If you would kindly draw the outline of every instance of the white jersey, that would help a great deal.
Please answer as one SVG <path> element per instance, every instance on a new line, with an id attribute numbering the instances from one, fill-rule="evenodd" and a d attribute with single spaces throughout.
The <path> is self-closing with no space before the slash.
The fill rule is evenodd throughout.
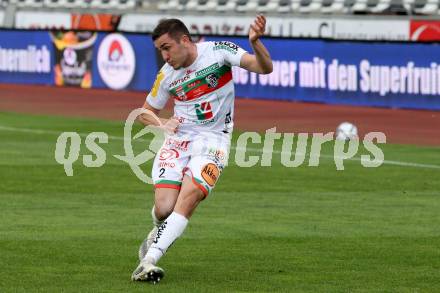
<path id="1" fill-rule="evenodd" d="M 163 108 L 170 97 L 174 99 L 174 116 L 180 120 L 179 132 L 208 132 L 213 134 L 218 133 L 231 133 L 233 128 L 234 103 L 235 95 L 231 67 L 240 65 L 241 58 L 246 51 L 231 42 L 221 41 L 223 42 L 207 42 L 197 43 L 197 59 L 188 67 L 175 70 L 167 63 L 162 67 L 146 100 L 151 106 L 159 110 Z"/>

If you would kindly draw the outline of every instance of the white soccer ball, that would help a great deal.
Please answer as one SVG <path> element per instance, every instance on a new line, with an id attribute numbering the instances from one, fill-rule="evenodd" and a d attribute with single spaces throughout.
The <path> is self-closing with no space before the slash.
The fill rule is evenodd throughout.
<path id="1" fill-rule="evenodd" d="M 337 127 L 336 132 L 336 139 L 341 140 L 347 141 L 349 140 L 358 138 L 358 131 L 357 127 L 353 124 L 349 122 L 343 122 Z"/>

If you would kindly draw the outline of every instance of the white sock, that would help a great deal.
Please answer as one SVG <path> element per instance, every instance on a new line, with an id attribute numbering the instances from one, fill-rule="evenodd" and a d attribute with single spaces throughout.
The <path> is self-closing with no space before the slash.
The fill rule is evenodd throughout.
<path id="1" fill-rule="evenodd" d="M 181 236 L 186 227 L 188 223 L 188 219 L 182 215 L 175 212 L 173 212 L 162 224 L 159 228 L 157 234 L 144 259 L 151 263 L 156 264 L 160 258 L 164 255 L 167 250 L 173 243 L 177 238 Z"/>
<path id="2" fill-rule="evenodd" d="M 155 208 L 154 204 L 151 212 L 151 213 L 153 221 L 154 226 L 158 227 L 164 222 L 162 221 L 161 221 L 156 217 L 155 212 Z"/>

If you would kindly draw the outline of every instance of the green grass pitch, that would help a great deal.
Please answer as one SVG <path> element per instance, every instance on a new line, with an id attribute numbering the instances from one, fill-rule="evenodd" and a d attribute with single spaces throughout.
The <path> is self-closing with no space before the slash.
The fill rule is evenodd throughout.
<path id="1" fill-rule="evenodd" d="M 385 164 L 378 168 L 364 168 L 357 160 L 345 161 L 345 171 L 336 171 L 334 161 L 326 156 L 321 159 L 319 167 L 308 167 L 306 163 L 298 168 L 286 168 L 280 164 L 280 154 L 274 154 L 273 167 L 240 168 L 233 163 L 234 150 L 230 162 L 212 195 L 199 206 L 182 238 L 177 241 L 159 264 L 166 270 L 166 278 L 158 285 L 130 282 L 130 276 L 137 264 L 137 248 L 151 227 L 152 186 L 138 180 L 127 165 L 112 156 L 124 154 L 122 140 L 114 138 L 123 136 L 123 122 L 4 113 L 0 113 L 0 292 L 336 292 L 440 292 L 440 167 L 440 148 L 382 144 L 386 160 L 422 164 L 417 167 Z M 85 135 L 93 131 L 104 131 L 110 135 L 109 143 L 101 145 L 107 153 L 107 163 L 101 168 L 85 168 L 81 158 L 73 165 L 74 177 L 67 177 L 62 166 L 55 162 L 54 155 L 56 139 L 62 131 L 76 131 Z M 332 155 L 332 143 L 325 143 L 322 154 Z M 83 135 L 81 155 L 91 153 L 85 148 Z M 137 151 L 141 151 L 144 143 L 135 143 Z M 358 156 L 366 151 L 360 150 Z"/>

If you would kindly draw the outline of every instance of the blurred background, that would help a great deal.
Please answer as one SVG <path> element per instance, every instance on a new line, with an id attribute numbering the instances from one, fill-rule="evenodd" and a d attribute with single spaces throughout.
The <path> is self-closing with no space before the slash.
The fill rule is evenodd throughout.
<path id="1" fill-rule="evenodd" d="M 434 0 L 176 0 L 161 1 L 119 0 L 2 0 L 0 8 L 0 82 L 5 83 L 30 84 L 143 91 L 149 89 L 163 61 L 158 57 L 148 35 L 160 19 L 174 17 L 182 19 L 197 39 L 212 40 L 227 38 L 250 50 L 246 38 L 248 27 L 257 12 L 267 15 L 267 45 L 274 61 L 274 72 L 268 76 L 259 76 L 234 69 L 238 97 L 373 106 L 435 110 L 440 109 L 440 73 L 438 43 L 440 36 L 440 13 L 438 1 Z"/>
<path id="2" fill-rule="evenodd" d="M 370 108 L 421 110 L 440 110 L 440 66 L 438 42 L 440 38 L 440 8 L 437 0 L 166 0 L 162 1 L 152 0 L 1 0 L 0 12 L 0 83 L 4 84 L 0 96 L 0 107 L 6 110 L 67 112 L 94 116 L 86 110 L 106 117 L 123 118 L 130 109 L 141 104 L 163 62 L 154 47 L 149 34 L 162 18 L 178 17 L 185 22 L 196 40 L 230 40 L 250 51 L 246 32 L 256 13 L 264 13 L 267 17 L 267 35 L 264 41 L 274 60 L 274 72 L 269 75 L 251 74 L 238 68 L 233 69 L 237 97 L 253 99 L 253 103 L 242 99 L 237 102 L 237 124 L 240 129 L 264 130 L 276 124 L 282 131 L 330 131 L 346 119 L 358 125 L 361 133 L 380 130 L 387 133 L 392 142 L 437 144 L 440 136 L 432 126 L 440 123 L 435 113 L 403 112 L 395 111 L 381 112 Z M 98 101 L 92 95 L 106 99 L 108 105 L 113 103 L 109 96 L 115 96 L 117 103 L 125 103 L 124 111 L 119 107 L 114 108 L 120 115 L 112 116 L 107 109 L 102 111 L 82 105 Z M 274 106 L 274 110 L 261 112 L 257 121 L 248 118 L 254 113 L 256 99 L 269 104 L 259 104 L 258 109 Z M 62 99 L 74 95 L 78 102 L 70 104 L 67 110 Z M 70 92 L 74 89 L 106 89 L 110 92 Z M 318 108 L 323 105 L 364 106 L 347 108 L 328 107 Z M 64 93 L 46 92 L 55 89 L 69 88 Z M 42 95 L 42 99 L 31 98 L 28 93 Z M 279 104 L 273 101 L 287 101 L 296 103 Z M 326 114 L 317 116 L 321 108 Z M 53 109 L 56 102 L 61 106 Z M 301 102 L 313 102 L 305 105 Z"/>

